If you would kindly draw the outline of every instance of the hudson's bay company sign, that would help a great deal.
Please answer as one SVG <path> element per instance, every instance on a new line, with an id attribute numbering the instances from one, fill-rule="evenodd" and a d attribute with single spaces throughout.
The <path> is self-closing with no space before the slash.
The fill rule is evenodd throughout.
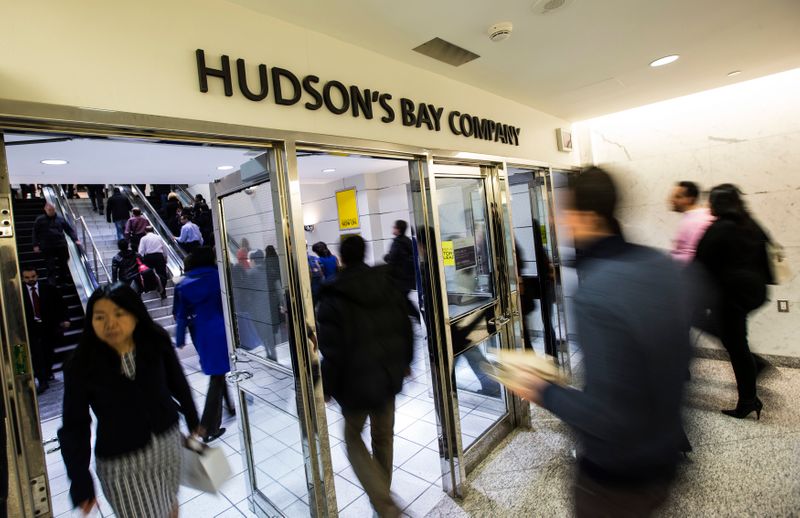
<path id="1" fill-rule="evenodd" d="M 420 128 L 438 132 L 445 126 L 456 135 L 518 146 L 521 128 L 490 119 L 453 110 L 444 115 L 445 108 L 404 98 L 394 99 L 393 94 L 352 85 L 346 85 L 337 80 L 323 81 L 320 77 L 310 74 L 300 78 L 287 69 L 259 64 L 257 68 L 257 77 L 248 78 L 245 60 L 240 58 L 235 61 L 235 76 L 239 91 L 246 98 L 255 102 L 261 102 L 271 97 L 275 104 L 289 106 L 302 102 L 305 108 L 312 111 L 324 108 L 336 115 L 346 114 L 371 120 L 377 117 L 384 124 L 400 122 L 405 126 Z M 204 49 L 196 49 L 196 57 L 200 92 L 208 93 L 209 77 L 222 80 L 225 96 L 233 97 L 234 73 L 229 55 L 221 55 L 216 68 L 208 65 Z"/>

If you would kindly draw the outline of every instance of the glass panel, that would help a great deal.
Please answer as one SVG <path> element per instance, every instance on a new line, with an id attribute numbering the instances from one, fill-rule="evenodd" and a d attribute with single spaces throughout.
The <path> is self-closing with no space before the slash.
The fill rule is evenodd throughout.
<path id="1" fill-rule="evenodd" d="M 255 362 L 251 362 L 248 368 L 254 375 L 252 379 L 240 383 L 244 423 L 248 424 L 255 480 L 254 490 L 287 515 L 308 515 L 308 489 L 302 445 L 302 435 L 298 417 L 293 377 Z M 290 509 L 297 512 L 289 513 Z"/>
<path id="2" fill-rule="evenodd" d="M 495 288 L 493 284 L 492 265 L 487 225 L 488 223 L 483 180 L 472 178 L 436 178 L 436 186 L 438 201 L 442 254 L 444 265 L 450 319 L 492 301 L 495 295 Z"/>
<path id="3" fill-rule="evenodd" d="M 461 427 L 462 445 L 465 450 L 480 436 L 496 422 L 506 414 L 505 392 L 500 384 L 487 376 L 482 370 L 482 363 L 496 361 L 497 350 L 500 346 L 500 340 L 499 335 L 493 335 L 484 341 L 468 349 L 456 356 L 454 375 L 457 388 Z"/>
<path id="4" fill-rule="evenodd" d="M 284 295 L 284 286 L 281 273 L 282 251 L 276 230 L 271 183 L 267 182 L 222 198 L 223 210 L 227 235 L 231 282 L 231 306 L 236 336 L 235 346 L 287 367 L 291 367 L 288 340 L 288 331 Z"/>

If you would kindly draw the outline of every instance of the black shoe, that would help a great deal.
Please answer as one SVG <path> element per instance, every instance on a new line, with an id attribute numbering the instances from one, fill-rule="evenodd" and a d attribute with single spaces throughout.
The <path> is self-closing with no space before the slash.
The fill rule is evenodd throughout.
<path id="1" fill-rule="evenodd" d="M 37 395 L 41 395 L 42 394 L 49 389 L 49 383 L 45 382 L 44 383 L 40 383 L 36 391 Z"/>
<path id="2" fill-rule="evenodd" d="M 477 391 L 477 393 L 486 396 L 495 398 L 499 398 L 501 395 L 501 391 L 499 387 L 495 387 L 491 388 L 482 388 Z"/>
<path id="3" fill-rule="evenodd" d="M 230 417 L 234 417 L 236 414 L 236 412 L 235 407 L 228 407 L 227 410 L 227 412 Z"/>
<path id="4" fill-rule="evenodd" d="M 756 398 L 750 402 L 746 402 L 738 401 L 736 409 L 722 410 L 723 414 L 740 419 L 743 419 L 747 417 L 754 411 L 756 412 L 757 420 L 760 420 L 760 414 L 763 408 L 763 404 L 760 399 Z"/>
<path id="5" fill-rule="evenodd" d="M 225 432 L 227 428 L 219 428 L 216 432 L 209 434 L 202 438 L 204 443 L 209 443 L 217 439 L 222 436 Z"/>

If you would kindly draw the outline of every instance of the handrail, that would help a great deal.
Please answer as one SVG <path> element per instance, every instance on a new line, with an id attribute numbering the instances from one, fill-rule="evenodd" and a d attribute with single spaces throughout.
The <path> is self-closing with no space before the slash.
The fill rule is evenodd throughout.
<path id="1" fill-rule="evenodd" d="M 167 256 L 167 266 L 171 272 L 173 277 L 182 276 L 184 260 L 188 254 L 185 251 L 180 245 L 158 212 L 151 204 L 144 194 L 136 185 L 129 185 L 120 185 L 121 191 L 126 194 L 133 205 L 139 207 L 145 213 L 146 213 L 155 233 L 159 236 L 166 245 Z"/>
<path id="2" fill-rule="evenodd" d="M 66 242 L 70 257 L 69 268 L 78 295 L 83 307 L 87 306 L 89 298 L 99 285 L 95 272 L 91 268 L 84 248 L 74 243 L 70 238 Z M 75 228 L 75 216 L 66 200 L 66 195 L 60 186 L 55 187 L 46 185 L 42 187 L 42 193 L 47 202 L 53 205 L 58 213 L 68 221 Z"/>
<path id="3" fill-rule="evenodd" d="M 84 246 L 84 250 L 88 238 L 93 254 L 93 271 L 96 277 L 98 271 L 98 263 L 106 275 L 106 279 L 110 282 L 111 278 L 110 273 L 102 259 L 102 255 L 97 247 L 92 234 L 83 216 L 79 216 L 72 210 L 62 186 L 56 183 L 56 188 L 59 196 L 69 210 L 70 217 L 72 218 L 72 224 L 76 227 L 80 224 Z"/>

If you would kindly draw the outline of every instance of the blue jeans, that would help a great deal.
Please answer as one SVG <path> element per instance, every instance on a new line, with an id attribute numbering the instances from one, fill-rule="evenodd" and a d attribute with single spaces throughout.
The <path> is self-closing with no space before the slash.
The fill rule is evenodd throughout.
<path id="1" fill-rule="evenodd" d="M 116 227 L 117 240 L 120 240 L 125 238 L 124 232 L 127 221 L 121 220 L 119 221 L 114 221 L 115 229 Z"/>

